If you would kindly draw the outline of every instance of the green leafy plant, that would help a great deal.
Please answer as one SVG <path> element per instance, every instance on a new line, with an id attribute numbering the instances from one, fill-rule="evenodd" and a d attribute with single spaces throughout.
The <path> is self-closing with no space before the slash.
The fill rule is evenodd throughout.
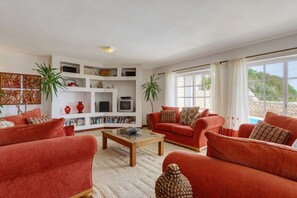
<path id="1" fill-rule="evenodd" d="M 38 68 L 39 69 L 33 69 L 36 70 L 41 76 L 41 93 L 45 94 L 46 96 L 46 101 L 50 95 L 51 101 L 54 93 L 56 97 L 57 95 L 58 88 L 59 88 L 63 89 L 67 87 L 65 86 L 63 77 L 61 76 L 61 72 L 56 71 L 57 69 L 58 68 L 53 68 L 49 65 L 44 64 L 46 63 L 41 64 L 35 63 Z"/>
<path id="2" fill-rule="evenodd" d="M 157 98 L 158 100 L 158 94 L 161 90 L 161 89 L 157 81 L 160 78 L 155 78 L 155 76 L 154 74 L 150 76 L 150 80 L 149 81 L 145 83 L 141 86 L 144 92 L 144 97 L 145 101 L 150 102 L 152 111 L 153 113 L 153 103 Z"/>
<path id="3" fill-rule="evenodd" d="M 202 80 L 202 85 L 206 90 L 210 90 L 211 86 L 211 77 L 203 77 Z"/>

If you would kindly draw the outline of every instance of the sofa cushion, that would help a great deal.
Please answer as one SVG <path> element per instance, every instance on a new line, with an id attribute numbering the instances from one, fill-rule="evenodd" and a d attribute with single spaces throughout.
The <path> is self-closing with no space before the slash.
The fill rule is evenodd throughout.
<path id="1" fill-rule="evenodd" d="M 280 144 L 286 144 L 292 132 L 288 130 L 285 130 L 281 128 L 273 126 L 264 122 L 260 121 L 254 128 L 249 137 L 249 138 L 254 139 L 265 141 L 272 142 Z"/>
<path id="2" fill-rule="evenodd" d="M 23 114 L 13 116 L 5 117 L 4 118 L 5 120 L 13 122 L 16 125 L 23 125 L 27 124 L 26 118 L 29 117 L 37 117 L 41 116 L 41 112 L 40 108 L 35 108 L 37 109 L 34 109 L 30 111 L 28 111 Z"/>
<path id="3" fill-rule="evenodd" d="M 64 129 L 64 120 L 62 117 L 61 119 L 57 119 L 47 123 L 32 125 L 22 125 L 1 129 L 0 130 L 0 146 L 24 142 L 34 141 L 44 139 L 54 138 L 59 137 L 66 136 L 66 132 Z"/>
<path id="4" fill-rule="evenodd" d="M 16 125 L 25 125 L 27 124 L 26 119 L 26 117 L 22 114 L 13 116 L 5 117 L 3 118 L 6 120 L 12 122 Z"/>
<path id="5" fill-rule="evenodd" d="M 162 109 L 163 110 L 175 110 L 176 112 L 176 123 L 179 123 L 180 121 L 180 114 L 179 107 L 164 106 L 163 104 Z"/>
<path id="6" fill-rule="evenodd" d="M 182 135 L 190 137 L 194 136 L 193 135 L 193 131 L 194 131 L 190 126 L 186 126 L 178 125 L 177 126 L 173 126 L 172 128 L 172 132 L 176 134 Z"/>
<path id="7" fill-rule="evenodd" d="M 5 128 L 15 126 L 13 122 L 8 121 L 4 119 L 0 119 L 0 129 L 3 128 Z"/>
<path id="8" fill-rule="evenodd" d="M 208 140 L 207 147 L 207 155 L 211 157 L 237 164 L 252 168 L 269 173 L 295 181 L 297 181 L 297 150 L 293 149 L 289 146 L 283 145 L 267 142 L 251 139 L 234 137 L 230 137 L 212 133 L 207 131 L 205 134 Z"/>
<path id="9" fill-rule="evenodd" d="M 295 118 L 290 117 L 276 114 L 271 112 L 267 112 L 263 121 L 274 126 L 276 126 L 293 132 L 287 143 L 287 145 L 292 145 L 295 140 L 296 140 L 297 136 L 297 119 Z"/>
<path id="10" fill-rule="evenodd" d="M 199 113 L 199 107 L 183 107 L 181 112 L 180 115 L 180 121 L 179 123 L 183 125 L 190 125 L 197 113 Z"/>
<path id="11" fill-rule="evenodd" d="M 176 111 L 174 110 L 161 110 L 160 121 L 162 123 L 176 123 Z"/>
<path id="12" fill-rule="evenodd" d="M 38 117 L 27 117 L 26 120 L 28 124 L 39 124 L 52 121 L 53 119 L 49 116 L 42 116 Z"/>
<path id="13" fill-rule="evenodd" d="M 172 131 L 172 127 L 175 126 L 180 125 L 176 123 L 157 123 L 155 127 L 157 130 L 166 131 Z"/>

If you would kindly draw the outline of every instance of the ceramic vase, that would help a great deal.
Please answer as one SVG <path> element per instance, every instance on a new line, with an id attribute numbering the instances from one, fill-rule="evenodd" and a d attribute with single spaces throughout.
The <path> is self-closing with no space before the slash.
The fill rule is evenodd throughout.
<path id="1" fill-rule="evenodd" d="M 64 109 L 65 113 L 68 114 L 70 113 L 71 109 L 69 106 L 66 106 Z"/>
<path id="2" fill-rule="evenodd" d="M 84 113 L 82 112 L 84 108 L 84 107 L 83 103 L 80 101 L 79 101 L 77 105 L 78 114 L 79 113 Z"/>

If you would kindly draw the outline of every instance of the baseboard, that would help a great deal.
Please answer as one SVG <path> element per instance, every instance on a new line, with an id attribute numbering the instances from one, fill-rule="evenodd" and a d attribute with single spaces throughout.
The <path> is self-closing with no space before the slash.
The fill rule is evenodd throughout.
<path id="1" fill-rule="evenodd" d="M 86 198 L 91 197 L 91 196 L 93 192 L 93 188 L 89 188 L 91 189 L 88 189 L 75 195 L 70 197 L 71 198 Z"/>
<path id="2" fill-rule="evenodd" d="M 197 152 L 200 152 L 201 150 L 206 148 L 206 146 L 200 148 L 194 147 L 184 144 L 170 140 L 166 139 L 163 140 L 166 142 L 172 143 L 186 148 L 187 148 L 191 149 Z"/>

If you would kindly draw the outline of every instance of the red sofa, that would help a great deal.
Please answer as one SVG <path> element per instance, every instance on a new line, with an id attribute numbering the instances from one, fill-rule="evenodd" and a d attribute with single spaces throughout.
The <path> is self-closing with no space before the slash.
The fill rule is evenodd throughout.
<path id="1" fill-rule="evenodd" d="M 163 171 L 165 171 L 168 164 L 175 163 L 179 166 L 181 171 L 189 180 L 193 189 L 194 197 L 239 197 L 244 198 L 285 197 L 292 198 L 297 196 L 297 150 L 289 146 L 296 138 L 296 126 L 297 119 L 279 115 L 268 112 L 264 120 L 265 121 L 280 127 L 294 131 L 287 145 L 283 145 L 256 140 L 246 138 L 230 137 L 212 133 L 205 133 L 208 139 L 207 152 L 207 156 L 199 155 L 187 152 L 177 151 L 171 153 L 167 155 L 163 163 Z M 242 124 L 239 130 L 240 137 L 248 137 L 254 126 L 250 124 Z"/>
<path id="2" fill-rule="evenodd" d="M 92 164 L 93 158 L 97 150 L 97 140 L 92 136 L 74 136 L 74 131 L 72 126 L 64 128 L 64 119 L 57 119 L 47 123 L 32 125 L 19 125 L 12 127 L 0 129 L 0 197 L 14 198 L 17 197 L 27 198 L 32 197 L 47 198 L 58 197 L 56 198 L 73 197 L 77 198 L 92 194 Z M 15 119 L 9 119 L 20 123 L 24 120 L 17 120 Z M 19 118 L 23 119 L 24 114 L 19 116 Z"/>
<path id="3" fill-rule="evenodd" d="M 224 118 L 216 114 L 211 114 L 206 117 L 199 118 L 196 122 L 194 129 L 189 126 L 182 125 L 178 123 L 164 123 L 160 123 L 160 118 L 161 112 L 155 112 L 150 114 L 150 119 L 152 123 L 152 131 L 155 132 L 160 133 L 165 135 L 165 141 L 171 142 L 176 144 L 190 148 L 198 152 L 207 145 L 207 140 L 204 134 L 207 130 L 216 133 L 220 133 L 222 129 L 222 125 L 224 124 Z M 177 118 L 177 122 L 180 120 Z"/>

